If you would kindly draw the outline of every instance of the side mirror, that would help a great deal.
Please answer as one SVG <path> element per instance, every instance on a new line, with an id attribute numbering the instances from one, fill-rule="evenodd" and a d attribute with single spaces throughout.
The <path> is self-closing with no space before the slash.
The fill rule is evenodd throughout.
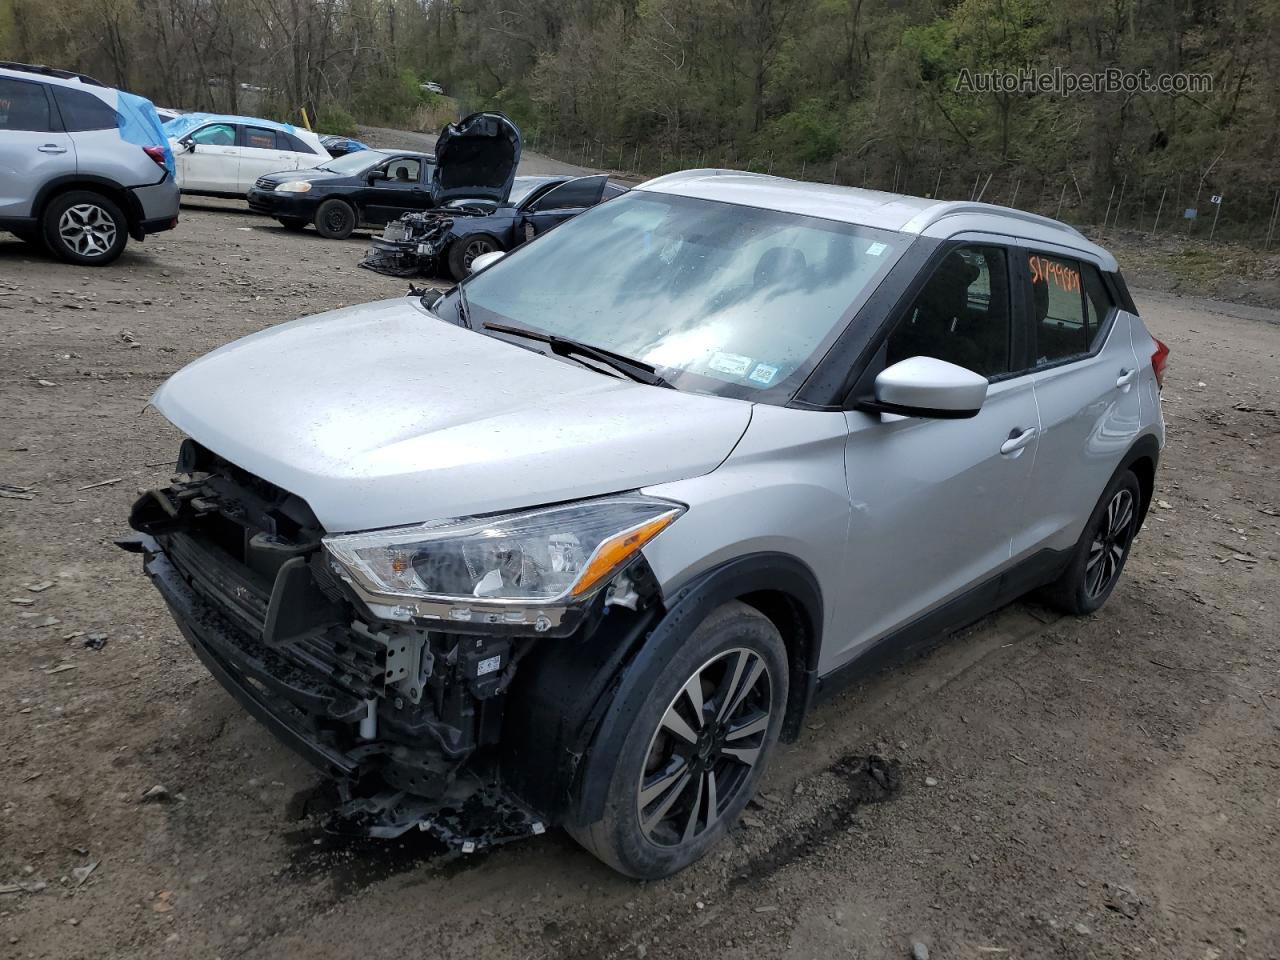
<path id="1" fill-rule="evenodd" d="M 381 169 L 375 169 L 368 172 L 366 179 L 367 183 L 372 184 L 378 181 L 389 179 L 386 171 Z"/>
<path id="2" fill-rule="evenodd" d="M 969 418 L 977 415 L 985 401 L 989 382 L 985 377 L 963 367 L 931 357 L 917 356 L 903 360 L 884 369 L 875 379 L 875 399 L 859 406 L 870 411 L 918 417 L 953 419 Z"/>
<path id="3" fill-rule="evenodd" d="M 185 148 L 187 152 L 195 152 L 196 146 L 195 141 L 188 137 L 179 141 L 179 145 Z"/>
<path id="4" fill-rule="evenodd" d="M 490 266 L 500 260 L 506 255 L 506 251 L 491 251 L 477 256 L 476 256 L 472 262 L 469 273 L 476 273 Z"/>

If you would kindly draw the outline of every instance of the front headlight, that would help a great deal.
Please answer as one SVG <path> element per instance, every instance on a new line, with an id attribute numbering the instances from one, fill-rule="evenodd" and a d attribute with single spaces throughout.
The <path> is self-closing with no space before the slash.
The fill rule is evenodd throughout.
<path id="1" fill-rule="evenodd" d="M 417 613 L 416 601 L 523 607 L 564 606 L 588 598 L 685 510 L 684 505 L 639 494 L 627 494 L 507 514 L 456 519 L 363 533 L 328 536 L 322 542 L 364 599 L 383 605 L 399 605 Z M 443 615 L 456 619 L 471 619 L 469 615 L 451 612 Z M 524 622 L 512 616 L 506 622 Z"/>
<path id="2" fill-rule="evenodd" d="M 305 193 L 310 191 L 312 187 L 312 183 L 305 181 L 289 181 L 277 185 L 276 192 Z"/>

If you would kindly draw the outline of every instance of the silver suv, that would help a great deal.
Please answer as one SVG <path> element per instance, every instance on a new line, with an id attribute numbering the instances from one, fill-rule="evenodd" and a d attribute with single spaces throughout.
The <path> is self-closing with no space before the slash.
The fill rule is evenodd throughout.
<path id="1" fill-rule="evenodd" d="M 219 349 L 172 376 L 152 402 L 185 435 L 173 483 L 137 501 L 129 540 L 201 660 L 255 716 L 338 780 L 346 820 L 379 837 L 422 827 L 466 849 L 561 825 L 604 862 L 633 877 L 663 877 L 699 858 L 736 822 L 779 739 L 795 740 L 814 701 L 883 656 L 940 636 L 1031 590 L 1072 614 L 1096 611 L 1113 591 L 1150 501 L 1164 434 L 1158 391 L 1168 352 L 1143 326 L 1111 255 L 1062 223 L 994 205 L 943 202 L 721 171 L 691 171 L 660 178 L 594 208 L 481 269 L 447 294 L 357 306 L 273 328 Z"/>
<path id="2" fill-rule="evenodd" d="M 130 235 L 140 242 L 147 234 L 174 228 L 179 217 L 179 191 L 174 178 L 174 161 L 153 106 L 144 99 L 106 86 L 78 73 L 0 61 L 0 230 L 7 230 L 71 263 L 94 266 L 109 264 L 121 254 Z"/>

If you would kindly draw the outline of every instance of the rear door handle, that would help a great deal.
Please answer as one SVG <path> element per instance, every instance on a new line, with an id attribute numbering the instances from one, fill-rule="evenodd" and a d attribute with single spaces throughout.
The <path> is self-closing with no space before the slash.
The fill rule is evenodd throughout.
<path id="1" fill-rule="evenodd" d="M 1011 432 L 1009 438 L 1001 444 L 1000 451 L 1001 455 L 1014 455 L 1030 444 L 1036 437 L 1038 433 L 1037 428 L 1028 428 L 1024 430 L 1015 427 Z"/>
<path id="2" fill-rule="evenodd" d="M 1137 368 L 1131 369 L 1122 369 L 1120 374 L 1116 382 L 1116 387 L 1126 391 L 1136 381 L 1138 372 Z"/>
<path id="3" fill-rule="evenodd" d="M 40 152 L 50 154 L 61 154 L 67 152 L 67 148 L 56 144 L 45 144 L 36 148 Z"/>

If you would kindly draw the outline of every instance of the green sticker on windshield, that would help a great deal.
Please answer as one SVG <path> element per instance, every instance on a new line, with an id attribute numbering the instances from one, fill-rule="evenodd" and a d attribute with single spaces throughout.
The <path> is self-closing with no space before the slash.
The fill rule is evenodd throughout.
<path id="1" fill-rule="evenodd" d="M 778 367 L 762 363 L 756 365 L 755 369 L 751 372 L 749 379 L 762 384 L 767 384 L 771 382 L 777 374 Z"/>
<path id="2" fill-rule="evenodd" d="M 867 247 L 866 254 L 870 256 L 881 256 L 887 248 L 887 244 L 880 242 L 873 242 Z"/>

